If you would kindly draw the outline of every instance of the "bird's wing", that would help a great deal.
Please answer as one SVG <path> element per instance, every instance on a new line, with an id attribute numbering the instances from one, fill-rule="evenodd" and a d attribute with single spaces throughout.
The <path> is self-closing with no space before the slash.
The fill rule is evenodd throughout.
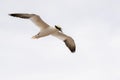
<path id="1" fill-rule="evenodd" d="M 41 17 L 35 14 L 31 14 L 21 13 L 13 13 L 8 15 L 10 15 L 10 16 L 22 18 L 27 19 L 33 20 L 31 21 L 36 24 L 40 29 L 44 29 L 50 26 L 40 18 Z"/>
<path id="2" fill-rule="evenodd" d="M 52 34 L 54 36 L 64 41 L 65 45 L 69 48 L 72 53 L 75 52 L 76 48 L 76 46 L 74 40 L 69 36 L 68 36 L 61 32 L 56 32 Z"/>

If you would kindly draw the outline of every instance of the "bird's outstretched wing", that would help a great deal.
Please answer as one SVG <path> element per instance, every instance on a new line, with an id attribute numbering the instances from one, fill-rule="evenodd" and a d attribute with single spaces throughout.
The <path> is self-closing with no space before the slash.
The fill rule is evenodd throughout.
<path id="1" fill-rule="evenodd" d="M 56 32 L 52 34 L 54 36 L 64 41 L 65 45 L 69 48 L 72 53 L 74 53 L 76 49 L 76 46 L 74 40 L 69 36 L 68 36 L 61 32 Z"/>
<path id="2" fill-rule="evenodd" d="M 40 29 L 44 29 L 49 27 L 49 25 L 43 21 L 40 17 L 41 16 L 35 15 L 37 14 L 33 14 L 21 13 L 13 13 L 8 15 L 10 15 L 10 16 L 22 18 L 27 19 L 33 20 L 31 21 L 36 24 Z"/>
<path id="3" fill-rule="evenodd" d="M 40 29 L 45 29 L 49 27 L 49 25 L 43 21 L 40 17 L 41 16 L 35 15 L 37 14 L 33 14 L 19 13 L 13 13 L 8 15 L 10 15 L 10 16 L 22 18 L 27 19 L 33 20 L 31 21 L 36 24 L 38 26 L 39 26 Z M 65 45 L 69 48 L 71 52 L 75 52 L 76 48 L 76 46 L 74 40 L 69 36 L 68 36 L 61 32 L 58 31 L 51 34 L 52 35 L 64 41 Z"/>

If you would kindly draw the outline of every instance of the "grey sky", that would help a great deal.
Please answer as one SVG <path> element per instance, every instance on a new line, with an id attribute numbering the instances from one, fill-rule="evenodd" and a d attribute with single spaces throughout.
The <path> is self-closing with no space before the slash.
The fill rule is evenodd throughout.
<path id="1" fill-rule="evenodd" d="M 0 37 L 1 35 L 0 42 L 0 80 L 41 80 L 39 79 L 46 80 L 101 80 L 120 80 L 120 57 L 119 59 L 120 53 L 120 25 L 119 21 L 120 21 L 120 0 L 62 0 L 56 1 L 58 0 L 28 0 L 13 0 L 1 0 L 0 5 L 1 14 L 0 15 L 0 25 L 1 23 L 0 32 Z M 66 47 L 63 42 L 55 38 L 50 36 L 42 38 L 38 40 L 32 40 L 31 37 L 36 34 L 39 30 L 31 21 L 12 17 L 8 16 L 9 13 L 35 13 L 41 16 L 43 20 L 52 26 L 56 25 L 60 25 L 63 29 L 64 32 L 74 38 L 77 46 L 76 54 L 72 54 Z"/>

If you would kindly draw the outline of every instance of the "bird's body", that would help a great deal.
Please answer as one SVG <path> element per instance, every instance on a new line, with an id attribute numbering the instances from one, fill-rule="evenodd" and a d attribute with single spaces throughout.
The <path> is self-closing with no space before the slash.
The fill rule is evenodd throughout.
<path id="1" fill-rule="evenodd" d="M 40 17 L 41 16 L 39 16 L 35 14 L 31 14 L 17 13 L 12 13 L 14 14 L 9 14 L 10 16 L 22 18 L 27 19 L 29 19 L 40 28 L 40 32 L 31 38 L 36 39 L 50 35 L 54 36 L 65 42 L 66 46 L 70 49 L 71 52 L 75 52 L 76 47 L 75 44 L 74 40 L 69 36 L 68 36 L 62 32 L 61 28 L 57 27 L 58 26 L 52 27 L 43 21 Z"/>

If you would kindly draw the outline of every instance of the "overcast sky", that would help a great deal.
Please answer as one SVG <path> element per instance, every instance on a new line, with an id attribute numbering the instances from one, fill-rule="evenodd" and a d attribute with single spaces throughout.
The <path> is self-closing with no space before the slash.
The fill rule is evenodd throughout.
<path id="1" fill-rule="evenodd" d="M 1 12 L 0 17 L 0 70 L 0 80 L 120 80 L 120 8 L 120 0 L 28 0 L 14 0 L 0 0 L 0 8 Z M 64 44 L 63 42 L 58 39 L 51 36 L 46 37 L 34 40 L 30 38 L 39 32 L 38 26 L 37 28 L 31 21 L 12 17 L 7 14 L 11 13 L 34 13 L 40 15 L 43 20 L 52 26 L 59 25 L 63 28 L 63 32 L 67 34 L 72 37 L 75 41 L 77 47 L 76 51 L 73 55 L 69 50 Z"/>

